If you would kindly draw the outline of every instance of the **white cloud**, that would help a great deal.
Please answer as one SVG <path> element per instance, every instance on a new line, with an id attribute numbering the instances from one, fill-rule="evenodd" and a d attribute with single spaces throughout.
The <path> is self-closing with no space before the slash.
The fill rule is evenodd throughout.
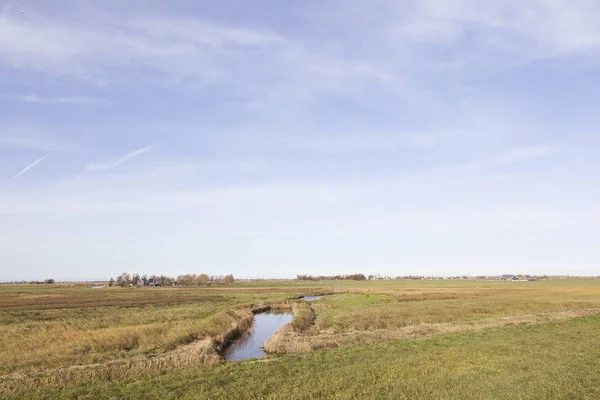
<path id="1" fill-rule="evenodd" d="M 429 72 L 440 72 L 468 68 L 470 72 L 485 73 L 513 68 L 539 60 L 561 58 L 575 55 L 599 58 L 600 52 L 600 3 L 594 0 L 558 0 L 554 1 L 534 0 L 515 1 L 511 0 L 412 0 L 400 1 L 388 0 L 378 1 L 376 6 L 359 2 L 350 6 L 344 1 L 340 0 L 323 4 L 318 21 L 325 26 L 331 22 L 331 15 L 336 15 L 335 21 L 337 30 L 354 36 L 359 44 L 365 42 L 370 45 L 362 53 L 382 60 L 381 65 L 388 71 L 392 71 L 401 76 L 407 74 L 422 85 L 427 85 Z M 348 52 L 356 48 L 354 41 L 348 45 Z"/>
<path id="2" fill-rule="evenodd" d="M 320 135 L 309 133 L 305 134 L 265 135 L 252 134 L 243 142 L 245 146 L 253 146 L 265 148 L 269 147 L 281 150 L 304 151 L 313 153 L 334 154 L 346 154 L 370 152 L 397 152 L 407 149 L 425 149 L 434 147 L 451 136 L 451 132 L 442 132 L 430 134 L 416 134 L 408 133 L 404 134 L 356 133 L 345 132 L 338 134 L 332 134 L 324 133 Z"/>
<path id="3" fill-rule="evenodd" d="M 600 26 L 596 23 L 600 17 L 600 3 L 591 0 L 575 1 L 562 0 L 556 1 L 533 0 L 517 2 L 509 0 L 494 0 L 483 2 L 472 0 L 451 1 L 447 0 L 419 0 L 414 8 L 415 13 L 407 15 L 406 21 L 402 26 L 417 39 L 424 37 L 430 40 L 440 41 L 457 40 L 462 34 L 467 35 L 469 30 L 476 29 L 481 45 L 499 48 L 507 46 L 522 49 L 526 48 L 532 53 L 527 57 L 560 57 L 583 51 L 598 49 L 600 45 Z M 498 40 L 503 35 L 506 40 Z M 489 40 L 481 42 L 482 37 Z"/>
<path id="4" fill-rule="evenodd" d="M 330 6 L 335 2 L 310 3 L 289 22 L 285 14 L 275 23 L 260 12 L 236 26 L 225 9 L 215 21 L 210 15 L 178 14 L 164 2 L 167 13 L 159 13 L 156 1 L 139 10 L 105 14 L 89 4 L 110 7 L 118 2 L 60 2 L 21 17 L 3 12 L 0 28 L 0 67 L 7 72 L 0 80 L 21 96 L 4 97 L 6 109 L 17 111 L 18 117 L 48 123 L 30 127 L 0 125 L 1 168 L 6 169 L 11 149 L 72 151 L 74 138 L 87 146 L 86 162 L 76 157 L 62 157 L 52 170 L 57 179 L 9 187 L 1 193 L 0 214 L 10 221 L 0 228 L 12 241 L 0 244 L 22 266 L 22 244 L 37 236 L 31 264 L 55 263 L 57 271 L 71 262 L 71 271 L 79 271 L 80 259 L 92 260 L 93 266 L 136 264 L 145 256 L 153 265 L 222 265 L 245 265 L 254 262 L 267 270 L 290 262 L 297 267 L 333 264 L 371 266 L 377 261 L 407 265 L 442 264 L 444 268 L 469 262 L 479 268 L 489 259 L 499 263 L 526 257 L 536 239 L 546 262 L 554 262 L 559 248 L 577 258 L 576 247 L 596 236 L 598 187 L 594 183 L 596 165 L 565 165 L 577 155 L 593 159 L 592 137 L 567 137 L 577 148 L 560 143 L 564 133 L 553 127 L 555 109 L 525 92 L 537 89 L 524 72 L 498 91 L 505 75 L 492 82 L 481 75 L 540 59 L 577 56 L 595 57 L 599 46 L 596 2 L 435 0 L 381 1 Z M 118 168 L 152 150 L 151 145 L 105 161 L 98 149 L 115 149 L 115 143 L 152 143 L 165 132 L 173 132 L 159 159 L 144 161 L 143 168 Z M 101 93 L 119 111 L 108 115 L 90 106 L 77 116 L 54 104 L 86 104 L 103 100 L 64 94 Z M 77 91 L 88 82 L 106 82 L 102 90 Z M 586 263 L 596 260 L 590 244 Z M 597 126 L 582 114 L 581 125 Z M 156 121 L 170 114 L 176 122 Z M 333 9 L 316 13 L 313 7 Z M 136 118 L 123 117 L 134 110 Z"/>
<path id="5" fill-rule="evenodd" d="M 120 157 L 115 158 L 95 163 L 86 164 L 85 169 L 89 171 L 103 171 L 110 170 L 116 168 L 149 151 L 155 148 L 155 145 L 151 145 L 140 149 L 138 149 Z"/>
<path id="6" fill-rule="evenodd" d="M 103 75 L 110 68 L 138 68 L 133 65 L 142 64 L 147 68 L 178 76 L 202 76 L 218 73 L 218 67 L 211 64 L 215 53 L 226 56 L 230 47 L 266 47 L 282 43 L 283 39 L 269 31 L 248 30 L 211 23 L 199 20 L 182 18 L 144 18 L 124 19 L 117 15 L 107 20 L 100 14 L 78 15 L 83 19 L 59 20 L 43 17 L 13 18 L 5 22 L 0 43 L 0 59 L 14 68 L 40 70 L 61 74 L 69 74 L 78 76 Z"/>
<path id="7" fill-rule="evenodd" d="M 66 143 L 65 140 L 47 132 L 45 128 L 36 124 L 21 122 L 0 122 L 0 147 L 17 148 L 58 152 L 72 152 L 77 150 L 77 145 L 70 143 Z"/>
<path id="8" fill-rule="evenodd" d="M 436 168 L 434 170 L 440 172 L 465 174 L 464 173 L 468 172 L 476 174 L 469 179 L 476 181 L 494 181 L 527 176 L 531 177 L 531 173 L 527 171 L 511 172 L 502 172 L 503 170 L 515 165 L 531 163 L 533 164 L 541 160 L 550 159 L 554 159 L 568 155 L 568 151 L 571 147 L 564 144 L 540 144 L 542 145 L 519 146 L 513 146 L 507 149 L 502 150 L 490 153 L 484 156 L 458 163 Z M 544 169 L 536 171 L 538 174 L 544 174 Z M 562 165 L 566 163 L 562 162 L 554 165 Z"/>
<path id="9" fill-rule="evenodd" d="M 323 91 L 359 92 L 362 87 L 375 87 L 410 98 L 427 98 L 428 73 L 483 63 L 491 69 L 507 68 L 541 58 L 566 56 L 600 49 L 600 6 L 592 1 L 566 2 L 492 0 L 484 3 L 473 0 L 426 0 L 399 2 L 382 2 L 380 7 L 338 5 L 327 12 L 344 14 L 351 11 L 364 16 L 365 22 L 379 20 L 378 26 L 358 26 L 352 38 L 311 32 L 293 39 L 282 32 L 276 32 L 265 26 L 237 26 L 185 16 L 160 16 L 156 10 L 139 17 L 115 14 L 109 16 L 94 8 L 66 10 L 52 17 L 37 14 L 22 18 L 5 18 L 0 46 L 0 61 L 14 68 L 105 81 L 152 78 L 152 82 L 175 83 L 192 79 L 203 84 L 222 82 L 233 84 L 255 97 L 248 104 L 258 107 L 270 107 L 290 98 L 302 102 L 310 99 L 312 93 Z M 423 40 L 443 46 L 426 53 L 416 46 Z M 342 17 L 331 22 L 340 30 L 352 28 Z M 345 48 L 358 40 L 371 44 L 367 47 Z M 450 44 L 456 45 L 450 56 L 444 47 Z M 135 78 L 128 73 L 135 70 Z"/>
<path id="10" fill-rule="evenodd" d="M 300 103 L 310 100 L 314 93 L 333 91 L 347 92 L 368 84 L 385 87 L 398 78 L 382 66 L 368 60 L 320 50 L 311 39 L 291 39 L 264 26 L 244 27 L 184 16 L 162 16 L 150 13 L 142 17 L 130 17 L 117 14 L 107 17 L 101 11 L 88 9 L 78 14 L 64 9 L 64 16 L 31 16 L 27 18 L 12 18 L 4 28 L 0 44 L 0 61 L 14 69 L 40 72 L 53 76 L 71 76 L 96 82 L 145 82 L 154 85 L 178 85 L 185 81 L 185 86 L 218 84 L 235 85 L 239 95 L 249 97 L 245 103 L 252 107 L 281 107 L 284 101 Z"/>
<path id="11" fill-rule="evenodd" d="M 344 182 L 313 179 L 304 183 L 288 178 L 284 181 L 260 183 L 209 181 L 212 171 L 204 172 L 201 166 L 197 169 L 141 169 L 82 175 L 33 187 L 19 187 L 1 194 L 0 213 L 10 223 L 0 225 L 0 234 L 6 233 L 10 241 L 0 244 L 5 254 L 19 261 L 26 238 L 32 264 L 49 266 L 67 274 L 86 273 L 103 264 L 107 271 L 121 268 L 123 262 L 143 264 L 151 268 L 185 268 L 189 265 L 209 265 L 215 268 L 232 268 L 233 273 L 251 270 L 263 277 L 290 259 L 290 273 L 295 274 L 305 268 L 358 268 L 367 273 L 381 263 L 412 271 L 437 264 L 438 274 L 471 266 L 474 272 L 490 271 L 490 262 L 514 264 L 519 261 L 531 267 L 533 251 L 542 271 L 553 266 L 572 266 L 565 257 L 571 255 L 586 267 L 595 259 L 590 235 L 598 233 L 598 188 L 579 182 L 563 181 L 542 190 L 538 182 L 554 182 L 554 171 L 528 178 L 475 182 L 462 174 L 438 175 L 425 173 L 406 173 L 384 178 L 369 176 Z M 90 261 L 82 272 L 74 267 L 85 253 Z M 576 176 L 587 166 L 573 166 L 569 175 Z M 577 249 L 585 242 L 587 261 Z M 557 261 L 560 252 L 565 258 Z M 270 168 L 281 167 L 275 162 Z"/>
<path id="12" fill-rule="evenodd" d="M 8 20 L 10 12 L 10 4 L 5 4 L 0 11 L 0 35 L 2 34 L 2 30 L 6 25 L 8 22 Z"/>
<path id="13" fill-rule="evenodd" d="M 52 151 L 70 151 L 72 147 L 58 143 L 52 141 L 52 140 L 40 138 L 20 136 L 0 136 L 0 147 L 6 147 L 23 148 L 39 150 Z"/>
<path id="14" fill-rule="evenodd" d="M 493 158 L 492 161 L 496 162 L 509 164 L 510 163 L 520 163 L 542 158 L 549 157 L 560 153 L 566 150 L 566 145 L 538 145 L 536 146 L 520 146 L 514 147 L 506 152 L 499 155 Z"/>
<path id="15" fill-rule="evenodd" d="M 139 44 L 141 49 L 145 48 L 148 54 L 156 53 L 158 49 L 151 45 L 162 43 L 167 45 L 172 43 L 180 44 L 208 46 L 222 52 L 228 52 L 232 46 L 266 47 L 278 44 L 284 44 L 289 41 L 278 34 L 266 29 L 253 29 L 234 26 L 228 26 L 208 21 L 184 17 L 173 19 L 154 17 L 140 17 L 125 21 L 127 26 L 122 26 L 126 32 L 121 33 L 126 37 L 137 37 L 141 40 Z"/>
<path id="16" fill-rule="evenodd" d="M 239 229 L 238 221 L 317 221 L 338 215 L 340 219 L 363 215 L 365 220 L 378 213 L 388 214 L 419 212 L 446 212 L 449 208 L 464 210 L 485 210 L 499 206 L 513 206 L 513 193 L 519 193 L 519 204 L 528 207 L 542 206 L 563 208 L 559 201 L 561 197 L 572 197 L 574 201 L 587 204 L 590 210 L 595 208 L 594 196 L 579 197 L 577 193 L 587 187 L 581 182 L 556 178 L 556 170 L 551 169 L 510 181 L 502 182 L 490 181 L 474 186 L 472 177 L 488 175 L 482 167 L 477 168 L 478 175 L 456 171 L 444 174 L 434 169 L 400 170 L 391 175 L 372 175 L 355 176 L 348 180 L 329 179 L 325 177 L 313 177 L 309 180 L 296 180 L 291 176 L 272 170 L 286 167 L 276 160 L 266 161 L 250 174 L 262 179 L 227 181 L 219 179 L 218 170 L 205 164 L 195 165 L 182 164 L 182 168 L 166 167 L 163 162 L 147 165 L 142 169 L 129 169 L 122 171 L 107 171 L 140 154 L 141 149 L 124 156 L 101 164 L 107 174 L 88 174 L 48 183 L 42 187 L 24 189 L 4 197 L 2 213 L 30 215 L 55 213 L 69 215 L 107 213 L 127 211 L 151 214 L 155 216 L 199 214 L 213 220 L 231 223 Z M 232 160 L 230 165 L 220 165 L 221 170 L 227 169 L 236 175 L 244 165 L 238 160 Z M 560 196 L 549 196 L 537 186 L 540 182 L 557 184 L 551 190 Z M 569 166 L 569 176 L 586 169 L 586 165 Z M 287 179 L 268 179 L 274 174 Z M 305 163 L 298 162 L 300 169 Z"/>
<path id="17" fill-rule="evenodd" d="M 96 98 L 90 97 L 46 97 L 40 96 L 32 93 L 26 95 L 12 96 L 6 99 L 10 100 L 8 101 L 27 103 L 46 103 L 69 104 L 90 104 L 103 102 L 104 100 Z"/>

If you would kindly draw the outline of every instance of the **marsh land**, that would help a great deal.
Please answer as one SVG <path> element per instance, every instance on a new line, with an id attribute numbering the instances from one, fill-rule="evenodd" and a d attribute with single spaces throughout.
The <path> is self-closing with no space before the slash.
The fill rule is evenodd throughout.
<path id="1" fill-rule="evenodd" d="M 600 279 L 552 279 L 528 282 L 462 280 L 322 281 L 240 281 L 224 287 L 106 287 L 91 290 L 90 285 L 0 285 L 0 398 L 62 398 L 97 399 L 102 398 L 220 399 L 255 398 L 285 399 L 326 398 L 422 399 L 426 398 L 497 399 L 596 399 L 600 397 Z M 294 317 L 262 345 L 268 357 L 227 362 L 226 348 L 251 329 L 255 314 L 267 310 L 292 313 Z M 301 297 L 326 295 L 312 301 L 302 301 Z"/>

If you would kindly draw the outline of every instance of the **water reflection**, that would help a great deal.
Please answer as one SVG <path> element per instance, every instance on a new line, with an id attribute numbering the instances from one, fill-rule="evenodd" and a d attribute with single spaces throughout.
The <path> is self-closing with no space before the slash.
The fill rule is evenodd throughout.
<path id="1" fill-rule="evenodd" d="M 307 301 L 312 301 L 317 300 L 323 297 L 324 296 L 305 296 L 300 299 L 300 300 Z"/>
<path id="2" fill-rule="evenodd" d="M 225 352 L 225 359 L 232 361 L 253 358 L 258 358 L 266 356 L 262 348 L 263 343 L 267 341 L 280 327 L 292 321 L 293 317 L 292 313 L 279 313 L 267 312 L 255 315 L 253 324 L 250 330 L 245 333 L 232 344 Z"/>

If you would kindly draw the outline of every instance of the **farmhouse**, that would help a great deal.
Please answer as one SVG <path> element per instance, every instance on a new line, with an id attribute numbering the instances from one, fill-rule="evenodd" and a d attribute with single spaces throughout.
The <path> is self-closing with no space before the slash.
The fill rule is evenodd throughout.
<path id="1" fill-rule="evenodd" d="M 502 275 L 500 278 L 500 280 L 521 281 L 533 281 L 536 279 L 529 277 L 531 276 L 527 275 L 520 274 L 518 275 Z"/>

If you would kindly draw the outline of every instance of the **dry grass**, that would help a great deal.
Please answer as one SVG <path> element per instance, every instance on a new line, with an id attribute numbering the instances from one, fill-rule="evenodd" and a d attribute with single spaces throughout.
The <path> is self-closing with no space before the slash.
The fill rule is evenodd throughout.
<path id="1" fill-rule="evenodd" d="M 232 326 L 239 326 L 244 317 L 237 310 L 242 309 L 246 314 L 252 305 L 268 302 L 280 302 L 284 299 L 296 297 L 304 292 L 280 290 L 262 290 L 240 288 L 236 291 L 218 289 L 184 288 L 159 288 L 137 289 L 107 288 L 95 290 L 79 287 L 0 286 L 0 374 L 36 371 L 75 365 L 97 364 L 112 360 L 127 359 L 140 355 L 155 355 L 171 351 L 183 345 L 207 338 L 223 341 L 228 339 L 222 335 L 231 335 Z"/>
<path id="2" fill-rule="evenodd" d="M 265 350 L 270 353 L 284 353 L 305 352 L 319 349 L 411 338 L 430 335 L 464 331 L 472 331 L 515 324 L 541 323 L 556 319 L 570 318 L 597 313 L 600 308 L 600 280 L 571 281 L 571 286 L 564 287 L 564 282 L 521 283 L 499 282 L 487 287 L 473 287 L 471 282 L 461 285 L 430 287 L 425 284 L 406 287 L 400 282 L 393 286 L 388 283 L 377 285 L 364 284 L 345 292 L 325 297 L 300 309 L 294 308 L 295 318 L 291 326 L 285 327 L 264 344 Z M 314 318 L 314 324 L 306 323 Z"/>
<path id="3" fill-rule="evenodd" d="M 310 339 L 305 333 L 312 325 L 315 318 L 315 314 L 309 302 L 298 302 L 293 304 L 291 308 L 294 318 L 291 323 L 285 325 L 281 328 L 268 340 L 263 344 L 263 348 L 266 353 L 274 354 L 281 353 L 304 352 L 311 350 Z"/>
<path id="4" fill-rule="evenodd" d="M 470 288 L 440 288 L 432 291 L 420 292 L 398 288 L 394 290 L 372 290 L 368 292 L 343 294 L 326 297 L 312 305 L 317 315 L 312 333 L 381 329 L 393 329 L 420 324 L 451 323 L 460 323 L 489 318 L 495 318 L 576 310 L 600 307 L 600 284 L 594 287 L 574 288 L 565 291 L 562 287 L 539 287 L 532 284 L 528 287 L 518 286 L 474 290 Z"/>
<path id="5" fill-rule="evenodd" d="M 431 324 L 427 323 L 411 325 L 401 328 L 390 329 L 356 330 L 336 333 L 330 332 L 323 332 L 318 334 L 308 335 L 302 334 L 296 331 L 290 326 L 285 326 L 264 344 L 265 351 L 272 354 L 278 354 L 308 352 L 321 349 L 329 349 L 338 347 L 370 344 L 390 340 L 404 340 L 430 336 L 434 335 L 461 332 L 473 332 L 493 328 L 499 328 L 514 325 L 525 325 L 545 323 L 600 314 L 600 308 L 571 311 L 567 311 L 502 318 L 492 318 L 469 323 L 441 323 Z"/>
<path id="6" fill-rule="evenodd" d="M 304 332 L 309 329 L 312 325 L 315 319 L 315 315 L 314 311 L 311 306 L 309 302 L 302 302 L 293 304 L 292 311 L 294 318 L 290 325 L 291 328 L 296 332 Z"/>
<path id="7" fill-rule="evenodd" d="M 222 361 L 221 352 L 224 346 L 230 341 L 249 328 L 251 324 L 254 310 L 250 308 L 233 310 L 229 313 L 232 321 L 228 330 L 214 338 L 206 338 L 202 340 L 196 340 L 187 345 L 179 346 L 174 350 L 159 354 L 140 355 L 122 359 L 113 360 L 102 363 L 75 365 L 52 369 L 27 373 L 21 372 L 0 376 L 3 382 L 3 388 L 18 387 L 20 381 L 27 379 L 48 384 L 66 384 L 75 376 L 79 379 L 111 379 L 126 376 L 130 376 L 157 370 L 164 371 L 191 365 L 213 365 Z"/>
<path id="8" fill-rule="evenodd" d="M 546 324 L 516 325 L 482 331 L 435 335 L 414 340 L 396 340 L 267 359 L 274 362 L 248 361 L 189 366 L 162 370 L 149 370 L 142 373 L 122 367 L 95 371 L 93 375 L 87 370 L 74 370 L 38 379 L 3 382 L 0 377 L 0 397 L 7 399 L 100 399 L 128 398 L 162 399 L 462 399 L 599 399 L 598 371 L 600 367 L 600 315 L 551 322 Z"/>
<path id="9" fill-rule="evenodd" d="M 171 371 L 188 366 L 221 363 L 220 353 L 224 344 L 247 328 L 251 321 L 253 307 L 271 306 L 281 309 L 292 309 L 295 318 L 264 345 L 269 353 L 307 352 L 317 349 L 361 345 L 457 332 L 470 332 L 507 326 L 537 324 L 594 314 L 600 309 L 600 280 L 524 283 L 496 282 L 328 282 L 311 284 L 288 282 L 239 283 L 228 288 L 148 288 L 136 289 L 108 288 L 93 290 L 83 287 L 35 286 L 0 286 L 0 375 L 11 375 L 12 379 L 0 378 L 0 392 L 18 393 L 22 384 L 56 386 L 95 381 L 135 378 L 147 373 Z M 312 303 L 295 301 L 300 296 L 325 292 L 335 293 Z"/>

